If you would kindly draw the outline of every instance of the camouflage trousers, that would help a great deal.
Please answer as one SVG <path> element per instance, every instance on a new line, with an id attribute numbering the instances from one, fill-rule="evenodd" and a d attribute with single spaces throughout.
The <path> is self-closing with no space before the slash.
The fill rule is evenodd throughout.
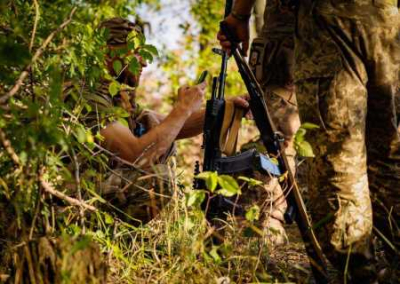
<path id="1" fill-rule="evenodd" d="M 311 131 L 307 138 L 312 145 L 316 157 L 311 162 L 309 175 L 310 207 L 314 224 L 319 223 L 316 233 L 325 253 L 334 265 L 344 271 L 348 262 L 350 277 L 354 283 L 372 283 L 375 275 L 371 242 L 373 226 L 396 247 L 400 250 L 400 140 L 397 127 L 398 119 L 395 107 L 395 85 L 398 78 L 400 61 L 399 13 L 397 9 L 392 5 L 374 6 L 366 0 L 358 0 L 347 4 L 343 1 L 336 5 L 321 1 L 313 7 L 300 7 L 298 22 L 296 44 L 296 77 L 297 97 L 301 120 L 319 125 L 319 129 Z M 393 255 L 392 250 L 388 248 L 388 254 Z"/>
<path id="2" fill-rule="evenodd" d="M 273 31 L 265 29 L 263 37 L 255 40 L 250 57 L 250 61 L 257 78 L 264 88 L 264 95 L 270 114 L 277 129 L 285 139 L 286 153 L 292 172 L 296 171 L 295 160 L 296 151 L 294 149 L 293 137 L 300 125 L 293 80 L 294 41 L 293 32 L 282 32 L 276 33 Z M 250 205 L 255 203 L 260 207 L 261 211 L 260 222 L 268 243 L 278 245 L 286 242 L 286 235 L 283 226 L 284 219 L 283 216 L 286 210 L 287 206 L 284 193 L 276 178 L 265 177 L 256 173 L 255 178 L 264 182 L 264 185 L 251 189 L 244 193 L 243 202 Z M 262 145 L 262 141 L 257 141 L 257 144 Z M 257 46 L 263 49 L 256 49 Z M 245 148 L 251 145 L 244 145 Z M 262 55 L 260 59 L 256 57 Z"/>
<path id="3" fill-rule="evenodd" d="M 100 184 L 101 195 L 108 203 L 114 207 L 115 211 L 121 219 L 135 225 L 144 224 L 150 221 L 157 216 L 164 207 L 168 204 L 175 192 L 175 186 L 174 167 L 170 161 L 168 164 L 158 164 L 149 169 L 141 171 L 126 167 L 121 167 L 114 170 L 105 181 Z"/>

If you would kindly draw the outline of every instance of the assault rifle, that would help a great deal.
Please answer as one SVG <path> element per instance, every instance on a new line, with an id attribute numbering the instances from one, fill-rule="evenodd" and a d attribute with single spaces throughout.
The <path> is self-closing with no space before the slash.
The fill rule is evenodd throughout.
<path id="1" fill-rule="evenodd" d="M 222 56 L 221 70 L 219 76 L 213 78 L 211 98 L 207 100 L 204 126 L 203 133 L 203 141 L 204 157 L 202 171 L 215 172 L 228 175 L 237 174 L 250 174 L 256 171 L 276 177 L 281 176 L 282 172 L 277 164 L 273 162 L 270 158 L 254 149 L 251 149 L 239 154 L 232 156 L 224 156 L 221 147 L 221 139 L 225 117 L 228 106 L 224 98 L 226 71 L 228 56 L 224 51 L 217 49 L 213 49 L 213 52 Z M 207 219 L 219 218 L 223 218 L 227 212 L 234 212 L 239 215 L 244 215 L 245 212 L 240 204 L 235 203 L 233 198 L 228 198 L 221 195 L 217 195 L 210 198 L 207 213 Z M 204 188 L 204 183 L 200 180 L 195 179 L 194 188 Z M 195 169 L 195 175 L 200 174 L 200 166 L 197 161 Z"/>
<path id="2" fill-rule="evenodd" d="M 285 221 L 290 224 L 296 221 L 302 237 L 315 279 L 317 283 L 328 283 L 325 259 L 315 235 L 300 192 L 290 168 L 284 151 L 283 140 L 276 128 L 269 114 L 264 98 L 264 93 L 247 62 L 240 53 L 238 41 L 225 22 L 221 22 L 220 29 L 232 44 L 231 51 L 245 85 L 250 96 L 249 104 L 257 127 L 260 133 L 260 137 L 267 151 L 268 156 L 259 153 L 254 149 L 235 156 L 223 157 L 220 147 L 220 139 L 225 108 L 224 94 L 227 64 L 229 57 L 225 51 L 218 51 L 222 57 L 221 70 L 218 78 L 213 77 L 212 98 L 207 101 L 203 143 L 204 153 L 203 171 L 215 171 L 221 174 L 231 174 L 256 170 L 272 176 L 280 176 L 280 186 L 288 191 L 287 198 L 288 208 L 285 214 Z M 210 202 L 210 211 L 207 216 L 221 216 L 221 212 L 235 212 L 240 215 L 244 213 L 241 207 L 227 198 L 217 195 Z M 232 0 L 227 0 L 225 17 L 229 14 L 232 4 Z M 271 158 L 277 159 L 278 164 L 272 163 Z M 200 188 L 199 181 L 195 181 L 195 187 Z M 195 171 L 201 171 L 198 164 Z"/>

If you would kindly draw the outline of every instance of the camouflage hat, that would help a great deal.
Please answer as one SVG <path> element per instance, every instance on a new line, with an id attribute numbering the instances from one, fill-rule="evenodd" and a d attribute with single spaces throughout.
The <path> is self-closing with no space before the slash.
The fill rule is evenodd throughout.
<path id="1" fill-rule="evenodd" d="M 141 25 L 130 21 L 126 19 L 117 17 L 104 21 L 100 24 L 100 28 L 107 28 L 109 31 L 108 39 L 107 40 L 107 44 L 111 46 L 116 46 L 123 45 L 127 43 L 127 38 L 130 33 L 135 30 L 139 33 L 143 34 L 143 29 Z"/>

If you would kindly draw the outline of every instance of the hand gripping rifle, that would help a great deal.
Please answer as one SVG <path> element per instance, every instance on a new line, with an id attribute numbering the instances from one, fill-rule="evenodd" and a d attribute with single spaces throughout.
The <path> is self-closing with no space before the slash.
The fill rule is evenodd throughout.
<path id="1" fill-rule="evenodd" d="M 279 172 L 283 174 L 285 178 L 280 180 L 281 188 L 289 190 L 287 197 L 288 208 L 285 214 L 285 221 L 290 224 L 294 221 L 297 223 L 309 258 L 313 273 L 317 283 L 328 283 L 326 268 L 326 263 L 320 246 L 316 238 L 299 189 L 290 168 L 284 151 L 283 140 L 277 131 L 275 126 L 269 114 L 267 106 L 264 99 L 264 93 L 247 62 L 240 53 L 238 42 L 228 26 L 225 22 L 221 22 L 220 25 L 221 30 L 231 43 L 231 52 L 235 60 L 241 76 L 245 84 L 250 97 L 250 106 L 256 125 L 260 132 L 260 136 L 269 156 L 277 159 Z M 233 0 L 227 0 L 227 7 L 231 7 Z"/>

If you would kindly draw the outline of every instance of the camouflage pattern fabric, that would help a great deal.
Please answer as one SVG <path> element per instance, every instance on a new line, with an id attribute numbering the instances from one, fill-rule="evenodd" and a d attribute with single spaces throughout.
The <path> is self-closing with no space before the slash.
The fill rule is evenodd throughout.
<path id="1" fill-rule="evenodd" d="M 293 4 L 275 0 L 267 0 L 264 16 L 264 26 L 262 30 L 262 36 L 261 40 L 263 47 L 261 59 L 262 69 L 262 74 L 256 74 L 264 90 L 265 99 L 272 118 L 279 132 L 283 133 L 286 143 L 286 152 L 293 174 L 295 171 L 295 153 L 293 142 L 293 137 L 300 125 L 296 99 L 294 88 L 293 70 L 294 64 L 294 34 L 295 16 Z M 266 236 L 267 243 L 277 245 L 285 243 L 287 239 L 283 226 L 284 219 L 283 215 L 286 210 L 287 206 L 284 193 L 276 178 L 265 177 L 256 172 L 254 178 L 264 182 L 265 185 L 247 189 L 241 198 L 241 203 L 248 207 L 256 203 L 261 209 L 260 223 Z M 255 142 L 251 142 L 243 146 L 243 149 L 251 148 Z M 259 149 L 263 148 L 261 141 L 257 141 L 255 146 Z M 250 64 L 255 63 L 250 60 Z"/>
<path id="2" fill-rule="evenodd" d="M 307 139 L 312 144 L 316 156 L 311 165 L 309 175 L 310 207 L 314 224 L 319 223 L 316 232 L 325 253 L 334 265 L 344 271 L 347 260 L 352 283 L 373 283 L 376 277 L 371 242 L 373 223 L 399 250 L 400 230 L 400 143 L 395 106 L 395 85 L 398 78 L 400 61 L 399 13 L 395 2 L 391 0 L 368 1 L 364 0 L 320 0 L 313 3 L 302 2 L 299 10 L 296 44 L 296 76 L 297 96 L 301 120 L 317 124 L 320 128 L 309 133 Z"/>

